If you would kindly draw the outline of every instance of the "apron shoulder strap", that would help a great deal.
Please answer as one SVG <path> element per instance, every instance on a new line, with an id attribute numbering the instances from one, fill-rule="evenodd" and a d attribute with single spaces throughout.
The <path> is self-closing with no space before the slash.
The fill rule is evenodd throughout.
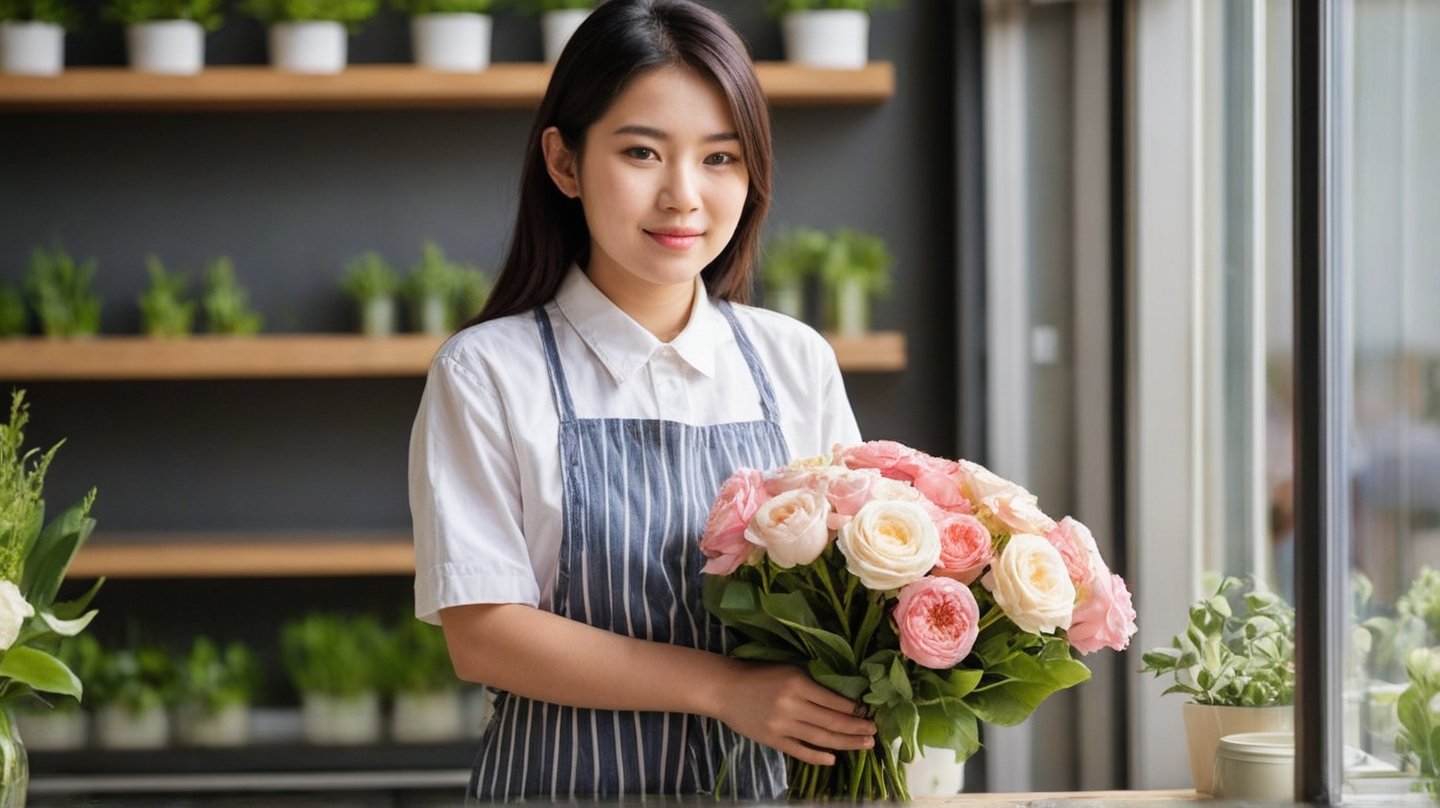
<path id="1" fill-rule="evenodd" d="M 575 421 L 575 410 L 559 355 L 552 323 L 543 305 L 535 308 L 535 317 L 540 334 L 550 380 L 562 424 Z"/>

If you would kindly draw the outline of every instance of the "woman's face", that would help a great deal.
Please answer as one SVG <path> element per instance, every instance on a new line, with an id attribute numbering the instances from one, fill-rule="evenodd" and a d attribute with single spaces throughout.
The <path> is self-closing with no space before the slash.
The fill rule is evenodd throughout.
<path id="1" fill-rule="evenodd" d="M 748 170 L 724 95 L 715 84 L 686 68 L 668 67 L 650 71 L 633 80 L 603 116 L 589 128 L 578 163 L 555 150 L 560 135 L 547 133 L 547 159 L 554 151 L 560 160 L 551 160 L 551 173 L 563 193 L 580 199 L 591 237 L 589 275 L 596 286 L 637 292 L 689 283 L 725 248 L 736 230 L 749 188 Z"/>

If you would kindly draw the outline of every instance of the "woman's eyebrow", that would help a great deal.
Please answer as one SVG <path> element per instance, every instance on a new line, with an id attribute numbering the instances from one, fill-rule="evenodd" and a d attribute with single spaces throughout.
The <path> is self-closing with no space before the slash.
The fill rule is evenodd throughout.
<path id="1" fill-rule="evenodd" d="M 651 127 L 640 125 L 625 125 L 615 130 L 614 135 L 637 135 L 652 138 L 658 140 L 669 140 L 670 136 L 664 131 Z M 704 136 L 703 141 L 708 142 L 739 141 L 738 132 L 724 132 Z"/>

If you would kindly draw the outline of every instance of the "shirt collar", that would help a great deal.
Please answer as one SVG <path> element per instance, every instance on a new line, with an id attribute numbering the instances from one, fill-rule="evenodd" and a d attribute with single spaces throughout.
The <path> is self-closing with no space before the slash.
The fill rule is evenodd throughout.
<path id="1" fill-rule="evenodd" d="M 578 266 L 572 266 L 555 297 L 558 308 L 619 385 L 644 365 L 665 345 L 605 296 Z M 687 325 L 669 344 L 685 362 L 707 377 L 714 377 L 720 314 L 711 300 L 701 278 L 696 276 L 696 292 Z"/>

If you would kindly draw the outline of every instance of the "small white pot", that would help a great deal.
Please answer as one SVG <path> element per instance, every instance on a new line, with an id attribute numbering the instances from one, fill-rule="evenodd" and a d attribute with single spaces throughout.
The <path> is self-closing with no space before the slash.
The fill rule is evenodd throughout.
<path id="1" fill-rule="evenodd" d="M 88 714 L 80 710 L 50 711 L 41 713 L 17 712 L 15 718 L 20 735 L 27 749 L 39 751 L 60 751 L 80 749 L 85 746 L 88 734 Z"/>
<path id="2" fill-rule="evenodd" d="M 166 710 L 162 707 L 155 707 L 136 713 L 120 703 L 101 707 L 96 713 L 96 736 L 101 747 L 112 749 L 152 749 L 163 748 L 169 743 L 170 721 Z"/>
<path id="3" fill-rule="evenodd" d="M 371 337 L 386 337 L 391 336 L 396 332 L 397 312 L 397 305 L 394 296 L 387 296 L 372 298 L 360 304 L 361 330 L 364 335 Z"/>
<path id="4" fill-rule="evenodd" d="M 218 748 L 245 746 L 250 740 L 250 711 L 248 705 L 240 704 L 227 705 L 216 711 L 209 711 L 196 704 L 183 704 L 177 712 L 177 734 L 181 743 L 192 746 Z"/>
<path id="5" fill-rule="evenodd" d="M 416 64 L 425 69 L 453 72 L 481 72 L 490 65 L 492 31 L 492 18 L 488 15 L 469 13 L 438 13 L 414 16 L 411 21 L 412 43 Z"/>
<path id="6" fill-rule="evenodd" d="M 1221 737 L 1238 733 L 1294 731 L 1294 711 L 1292 706 L 1272 707 L 1247 707 L 1202 705 L 1187 701 L 1182 707 L 1192 775 L 1197 792 L 1211 794 L 1216 753 Z"/>
<path id="7" fill-rule="evenodd" d="M 1259 801 L 1268 803 L 1291 802 L 1295 794 L 1294 751 L 1294 732 L 1255 732 L 1232 734 L 1221 737 L 1215 759 L 1212 796 L 1217 800 Z"/>
<path id="8" fill-rule="evenodd" d="M 798 320 L 804 320 L 804 290 L 802 284 L 797 280 L 783 283 L 773 283 L 767 284 L 765 294 L 765 303 L 767 308 L 787 315 Z"/>
<path id="9" fill-rule="evenodd" d="M 0 21 L 0 72 L 22 75 L 43 76 L 54 76 L 62 73 L 64 60 L 64 29 L 57 24 L 42 22 Z"/>
<path id="10" fill-rule="evenodd" d="M 921 747 L 915 759 L 905 765 L 907 782 L 911 797 L 947 797 L 957 795 L 963 790 L 965 760 L 957 761 L 954 750 Z"/>
<path id="11" fill-rule="evenodd" d="M 832 291 L 831 304 L 833 321 L 830 326 L 842 336 L 859 336 L 869 331 L 870 319 L 869 295 L 858 280 L 844 279 L 839 282 Z"/>
<path id="12" fill-rule="evenodd" d="M 306 693 L 302 695 L 302 719 L 305 739 L 314 744 L 357 745 L 376 743 L 381 739 L 380 704 L 378 694 L 371 692 L 349 697 L 342 697 L 319 693 Z"/>
<path id="13" fill-rule="evenodd" d="M 830 9 L 795 12 L 785 15 L 782 21 L 783 40 L 788 61 L 805 66 L 833 69 L 859 69 L 867 65 L 869 17 L 864 11 Z"/>
<path id="14" fill-rule="evenodd" d="M 271 65 L 276 69 L 288 72 L 312 74 L 336 74 L 345 70 L 347 55 L 347 31 L 342 23 L 333 21 L 275 22 L 268 29 Z"/>
<path id="15" fill-rule="evenodd" d="M 204 28 L 194 20 L 161 20 L 130 24 L 127 27 L 127 45 L 130 68 L 140 72 L 175 75 L 194 75 L 200 73 L 204 64 Z"/>
<path id="16" fill-rule="evenodd" d="M 589 9 L 567 9 L 543 12 L 541 20 L 545 61 L 553 63 L 557 61 L 565 46 L 574 32 L 590 13 Z"/>
<path id="17" fill-rule="evenodd" d="M 429 295 L 419 300 L 416 306 L 416 327 L 420 332 L 428 335 L 437 336 L 448 334 L 452 328 L 451 317 L 451 311 L 452 303 L 448 296 Z"/>
<path id="18" fill-rule="evenodd" d="M 391 740 L 402 743 L 440 742 L 458 739 L 462 736 L 464 712 L 458 690 L 453 689 L 432 693 L 395 693 L 391 718 Z"/>

